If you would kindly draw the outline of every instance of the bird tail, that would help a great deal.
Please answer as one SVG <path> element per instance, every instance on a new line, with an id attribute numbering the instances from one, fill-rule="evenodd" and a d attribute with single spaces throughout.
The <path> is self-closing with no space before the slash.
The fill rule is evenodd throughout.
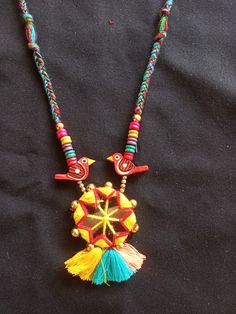
<path id="1" fill-rule="evenodd" d="M 131 173 L 131 174 L 145 172 L 149 170 L 149 166 L 145 165 L 141 166 L 139 166 L 135 167 Z"/>
<path id="2" fill-rule="evenodd" d="M 72 177 L 67 174 L 55 174 L 54 177 L 55 180 L 66 180 L 73 181 L 77 181 L 80 180 Z"/>

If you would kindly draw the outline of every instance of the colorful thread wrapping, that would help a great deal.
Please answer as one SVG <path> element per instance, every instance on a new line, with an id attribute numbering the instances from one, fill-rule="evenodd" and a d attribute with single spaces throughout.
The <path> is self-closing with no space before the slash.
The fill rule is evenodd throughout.
<path id="1" fill-rule="evenodd" d="M 137 151 L 137 145 L 139 134 L 141 117 L 144 107 L 150 83 L 151 77 L 154 71 L 155 66 L 157 62 L 161 47 L 167 35 L 168 27 L 168 17 L 169 17 L 173 2 L 173 0 L 167 0 L 161 10 L 161 16 L 158 29 L 158 33 L 154 39 L 154 43 L 151 52 L 146 69 L 144 73 L 143 80 L 141 84 L 136 103 L 134 113 L 135 111 L 132 121 L 129 126 L 128 136 L 127 143 L 125 147 L 124 158 L 131 160 L 133 160 L 134 156 Z"/>
<path id="2" fill-rule="evenodd" d="M 141 117 L 146 99 L 152 74 L 153 74 L 154 70 L 160 51 L 160 49 L 167 35 L 168 27 L 168 18 L 170 14 L 173 2 L 173 0 L 167 0 L 161 10 L 161 15 L 158 29 L 158 33 L 154 39 L 154 42 L 148 62 L 139 91 L 134 111 L 135 113 L 129 127 L 128 135 L 124 153 L 124 158 L 132 161 L 137 150 L 137 144 L 139 136 L 140 125 Z M 19 4 L 25 22 L 26 36 L 28 42 L 28 46 L 33 52 L 33 57 L 39 73 L 43 82 L 45 92 L 46 92 L 51 110 L 53 120 L 57 124 L 62 124 L 61 115 L 59 107 L 56 100 L 56 96 L 51 81 L 47 72 L 43 58 L 40 52 L 40 48 L 37 42 L 37 35 L 35 30 L 33 17 L 29 13 L 26 2 L 25 0 L 19 0 Z M 69 138 L 61 140 L 63 150 L 68 164 L 70 163 L 76 162 L 75 159 L 69 159 L 76 157 L 75 151 L 72 147 L 70 152 L 65 152 L 64 146 Z"/>
<path id="3" fill-rule="evenodd" d="M 35 29 L 33 16 L 29 13 L 26 2 L 25 0 L 19 0 L 19 4 L 25 24 L 25 28 L 26 36 L 28 42 L 28 46 L 33 52 L 33 58 L 35 62 L 38 71 L 43 83 L 44 89 L 46 93 L 50 107 L 53 121 L 56 123 L 57 132 L 57 136 L 60 140 L 67 164 L 70 166 L 77 163 L 78 160 L 76 156 L 76 153 L 71 144 L 72 140 L 67 131 L 64 127 L 61 116 L 60 109 L 58 105 L 56 100 L 56 96 L 53 88 L 52 83 L 47 72 L 43 58 L 40 52 L 40 48 L 37 42 L 37 34 Z M 65 148 L 67 144 L 70 144 L 66 150 Z"/>

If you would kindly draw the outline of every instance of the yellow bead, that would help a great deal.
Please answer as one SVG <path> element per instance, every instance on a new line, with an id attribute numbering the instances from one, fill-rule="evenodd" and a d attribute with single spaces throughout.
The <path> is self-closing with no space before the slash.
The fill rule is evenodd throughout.
<path id="1" fill-rule="evenodd" d="M 124 188 L 120 188 L 120 192 L 123 193 L 125 192 L 125 189 Z"/>
<path id="2" fill-rule="evenodd" d="M 128 137 L 138 138 L 138 134 L 134 133 L 128 133 Z"/>
<path id="3" fill-rule="evenodd" d="M 90 184 L 87 186 L 87 190 L 90 191 L 95 189 L 95 185 L 94 184 Z"/>
<path id="4" fill-rule="evenodd" d="M 72 142 L 71 137 L 69 136 L 63 136 L 60 140 L 62 145 L 67 144 L 73 143 Z"/>
<path id="5" fill-rule="evenodd" d="M 136 130 L 130 130 L 128 133 L 128 135 L 137 134 L 138 136 L 139 132 Z"/>
<path id="6" fill-rule="evenodd" d="M 133 120 L 139 122 L 141 121 L 141 116 L 139 114 L 135 114 L 133 117 Z"/>
<path id="7" fill-rule="evenodd" d="M 87 247 L 87 251 L 91 251 L 94 247 L 94 245 L 92 244 L 88 244 Z"/>
<path id="8" fill-rule="evenodd" d="M 139 229 L 139 225 L 137 224 L 135 224 L 132 230 L 133 233 L 136 233 Z"/>
<path id="9" fill-rule="evenodd" d="M 133 207 L 133 208 L 137 207 L 137 201 L 133 199 L 130 201 Z"/>
<path id="10" fill-rule="evenodd" d="M 62 123 L 57 123 L 56 125 L 56 129 L 59 129 L 57 130 L 64 128 L 64 124 Z"/>
<path id="11" fill-rule="evenodd" d="M 112 182 L 109 182 L 109 181 L 105 183 L 105 186 L 108 187 L 112 188 L 113 186 Z"/>
<path id="12" fill-rule="evenodd" d="M 78 207 L 78 202 L 75 200 L 71 202 L 71 208 L 76 209 L 77 205 Z"/>
<path id="13" fill-rule="evenodd" d="M 71 233 L 73 237 L 79 237 L 79 230 L 75 228 L 73 229 L 72 229 Z"/>

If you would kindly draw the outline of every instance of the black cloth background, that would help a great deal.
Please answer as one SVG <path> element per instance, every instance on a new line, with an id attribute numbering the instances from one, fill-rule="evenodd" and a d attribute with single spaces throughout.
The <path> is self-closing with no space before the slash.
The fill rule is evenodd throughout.
<path id="1" fill-rule="evenodd" d="M 85 246 L 82 240 L 72 238 L 70 234 L 73 223 L 68 204 L 80 195 L 74 183 L 53 181 L 53 175 L 67 170 L 61 149 L 55 134 L 42 84 L 33 64 L 31 52 L 27 49 L 23 24 L 16 1 L 2 0 L 0 4 L 1 13 L 0 80 L 1 105 L 0 178 L 1 191 L 0 240 L 1 245 L 0 254 L 0 314 L 25 313 L 142 313 L 175 314 L 236 313 L 235 284 L 235 208 L 233 186 L 235 182 L 234 154 L 235 116 L 235 1 L 178 0 L 173 6 L 168 37 L 161 51 L 158 66 L 153 76 L 143 117 L 139 151 L 136 158 L 136 164 L 149 164 L 151 172 L 134 176 L 128 180 L 127 196 L 138 200 L 137 214 L 141 229 L 130 241 L 148 257 L 142 270 L 126 283 L 100 287 L 92 286 L 68 275 L 62 266 L 65 260 Z M 129 120 L 156 31 L 162 1 L 115 1 L 29 0 L 28 6 L 35 19 L 41 47 L 48 71 L 51 76 L 66 126 L 69 130 L 78 153 L 96 159 L 97 163 L 92 166 L 89 181 L 99 185 L 109 180 L 118 185 L 118 178 L 110 164 L 104 161 L 105 157 L 124 148 Z M 113 19 L 114 25 L 109 25 L 108 19 Z"/>

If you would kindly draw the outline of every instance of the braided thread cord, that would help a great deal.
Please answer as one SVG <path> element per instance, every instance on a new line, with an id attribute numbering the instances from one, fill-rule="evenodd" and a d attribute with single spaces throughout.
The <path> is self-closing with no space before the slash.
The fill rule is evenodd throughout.
<path id="1" fill-rule="evenodd" d="M 19 4 L 25 24 L 26 37 L 28 42 L 28 47 L 32 50 L 33 54 L 33 58 L 35 62 L 38 72 L 42 80 L 45 92 L 47 96 L 51 111 L 53 121 L 55 122 L 57 131 L 57 136 L 61 143 L 62 147 L 68 166 L 75 164 L 78 160 L 76 156 L 76 153 L 72 146 L 72 142 L 71 138 L 68 134 L 68 131 L 64 128 L 64 124 L 62 122 L 60 110 L 56 100 L 56 96 L 53 88 L 52 83 L 47 72 L 43 58 L 40 52 L 40 48 L 37 42 L 37 35 L 35 29 L 33 16 L 29 13 L 26 2 L 25 0 L 19 0 Z"/>
<path id="2" fill-rule="evenodd" d="M 33 52 L 33 57 L 40 76 L 43 82 L 44 87 L 49 103 L 53 119 L 56 124 L 57 131 L 57 135 L 61 142 L 67 163 L 70 166 L 76 163 L 77 159 L 75 151 L 72 146 L 72 141 L 62 122 L 60 111 L 52 85 L 52 83 L 47 72 L 43 58 L 40 52 L 40 48 L 37 42 L 37 37 L 34 25 L 34 21 L 32 16 L 29 12 L 25 0 L 19 0 L 19 5 L 25 22 L 26 36 L 28 42 L 28 46 Z M 154 71 L 155 66 L 157 62 L 161 47 L 167 35 L 168 27 L 168 18 L 173 4 L 173 0 L 167 0 L 161 10 L 160 17 L 161 15 L 158 29 L 158 33 L 154 39 L 154 43 L 151 52 L 146 69 L 144 73 L 143 80 L 141 84 L 136 103 L 133 117 L 129 125 L 129 128 L 127 142 L 125 148 L 124 156 L 126 159 L 133 160 L 134 156 L 137 151 L 137 145 L 139 134 L 141 117 L 149 88 L 151 77 Z"/>
<path id="3" fill-rule="evenodd" d="M 160 19 L 158 30 L 158 33 L 154 39 L 154 43 L 151 52 L 146 69 L 144 73 L 143 79 L 140 88 L 135 106 L 134 115 L 129 125 L 129 128 L 127 142 L 125 148 L 124 156 L 126 159 L 133 160 L 134 156 L 137 151 L 137 145 L 140 127 L 141 116 L 143 111 L 150 83 L 151 77 L 154 71 L 155 66 L 158 60 L 159 52 L 160 54 L 160 49 L 167 35 L 168 27 L 168 17 L 169 17 L 173 2 L 173 0 L 167 0 L 161 10 Z"/>

